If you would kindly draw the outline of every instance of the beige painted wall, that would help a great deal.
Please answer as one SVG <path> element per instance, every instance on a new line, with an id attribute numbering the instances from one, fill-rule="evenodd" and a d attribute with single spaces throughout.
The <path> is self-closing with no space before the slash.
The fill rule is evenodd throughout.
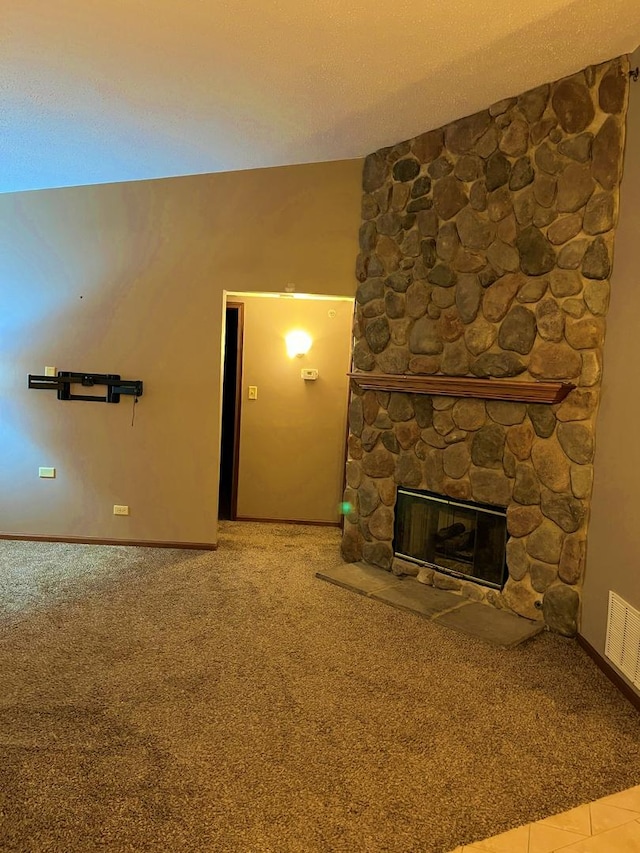
<path id="1" fill-rule="evenodd" d="M 604 654 L 609 589 L 615 591 L 640 611 L 640 442 L 638 438 L 640 419 L 640 398 L 637 387 L 640 370 L 640 349 L 637 342 L 640 329 L 640 139 L 640 83 L 631 83 L 624 172 L 620 194 L 620 212 L 611 285 L 611 304 L 607 318 L 601 407 L 597 426 L 594 488 L 589 531 L 581 629 L 581 633 L 600 653 Z M 631 56 L 631 67 L 640 64 L 640 49 Z"/>
<path id="2" fill-rule="evenodd" d="M 334 522 L 338 522 L 344 475 L 349 364 L 353 301 L 244 297 L 245 313 L 238 507 L 238 517 Z M 313 339 L 312 348 L 306 356 L 288 358 L 284 335 L 295 329 L 306 331 Z M 305 382 L 300 375 L 301 368 L 318 368 L 319 379 Z M 249 385 L 258 387 L 258 399 L 248 400 Z"/>
<path id="3" fill-rule="evenodd" d="M 211 543 L 216 541 L 220 413 L 221 329 L 225 290 L 277 291 L 293 281 L 299 291 L 352 296 L 355 290 L 353 266 L 358 247 L 360 160 L 246 172 L 5 195 L 0 195 L 0 533 Z M 57 401 L 54 391 L 27 390 L 27 373 L 41 373 L 46 364 L 65 370 L 121 373 L 123 378 L 142 379 L 146 386 L 131 427 L 132 399 L 113 405 Z M 56 480 L 39 480 L 38 466 L 56 466 Z M 113 517 L 114 502 L 131 506 L 129 518 Z"/>

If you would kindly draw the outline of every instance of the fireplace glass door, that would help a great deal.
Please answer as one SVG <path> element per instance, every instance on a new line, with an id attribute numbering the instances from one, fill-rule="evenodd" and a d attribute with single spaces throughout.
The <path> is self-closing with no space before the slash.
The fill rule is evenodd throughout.
<path id="1" fill-rule="evenodd" d="M 506 534 L 506 511 L 498 507 L 450 499 L 433 493 L 398 488 L 395 521 L 394 549 L 396 556 L 463 578 L 496 588 L 501 588 L 506 580 L 507 572 L 505 558 Z"/>

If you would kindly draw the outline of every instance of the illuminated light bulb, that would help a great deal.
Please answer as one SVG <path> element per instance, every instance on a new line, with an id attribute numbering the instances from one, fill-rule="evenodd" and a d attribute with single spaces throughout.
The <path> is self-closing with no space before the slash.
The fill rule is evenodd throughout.
<path id="1" fill-rule="evenodd" d="M 303 356 L 308 352 L 312 344 L 312 338 L 305 332 L 296 330 L 289 333 L 285 337 L 287 352 L 290 358 Z"/>

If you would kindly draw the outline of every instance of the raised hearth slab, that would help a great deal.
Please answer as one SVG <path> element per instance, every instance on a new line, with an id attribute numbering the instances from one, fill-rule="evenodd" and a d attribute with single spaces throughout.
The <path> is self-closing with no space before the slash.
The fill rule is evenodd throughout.
<path id="1" fill-rule="evenodd" d="M 476 602 L 467 602 L 458 607 L 438 615 L 434 618 L 440 624 L 477 638 L 486 640 L 499 646 L 507 648 L 517 645 L 544 630 L 544 622 L 534 622 L 503 610 L 498 610 L 490 606 Z"/>
<path id="2" fill-rule="evenodd" d="M 318 578 L 365 596 L 434 621 L 438 624 L 504 648 L 514 647 L 544 630 L 543 622 L 534 622 L 504 611 L 466 599 L 454 593 L 425 585 L 410 577 L 400 578 L 382 569 L 363 563 L 351 563 L 336 566 L 315 574 Z"/>
<path id="3" fill-rule="evenodd" d="M 410 612 L 414 612 L 427 618 L 433 618 L 459 606 L 462 600 L 459 596 L 447 591 L 430 587 L 408 578 L 412 582 L 408 584 L 400 580 L 393 586 L 385 588 L 369 596 L 375 599 Z"/>

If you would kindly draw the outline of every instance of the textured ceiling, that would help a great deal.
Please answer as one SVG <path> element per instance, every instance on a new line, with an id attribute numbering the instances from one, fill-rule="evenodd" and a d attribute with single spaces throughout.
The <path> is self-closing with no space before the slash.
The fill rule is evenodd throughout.
<path id="1" fill-rule="evenodd" d="M 634 49 L 640 41 L 640 4 L 635 0 L 539 0 L 534 5 L 506 0 L 441 0 L 378 2 L 367 0 L 150 0 L 0 0 L 0 191 L 141 179 L 357 157 L 475 111 L 499 99 Z"/>

